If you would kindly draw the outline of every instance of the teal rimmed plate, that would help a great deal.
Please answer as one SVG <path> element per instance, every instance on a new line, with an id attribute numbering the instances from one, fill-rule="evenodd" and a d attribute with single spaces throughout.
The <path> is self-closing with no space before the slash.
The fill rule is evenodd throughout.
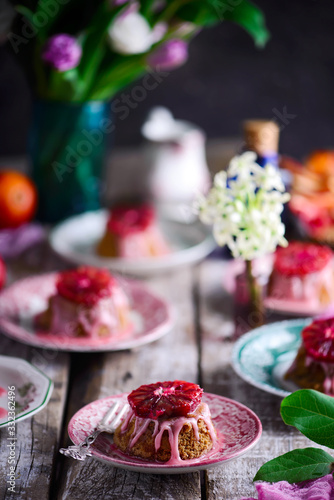
<path id="1" fill-rule="evenodd" d="M 13 431 L 15 423 L 32 416 L 43 409 L 47 404 L 51 396 L 53 388 L 53 381 L 48 377 L 35 366 L 23 359 L 19 358 L 0 355 L 0 428 L 8 425 Z"/>
<path id="2" fill-rule="evenodd" d="M 250 384 L 258 388 L 281 397 L 285 397 L 295 390 L 300 388 L 289 381 L 284 380 L 284 376 L 294 359 L 301 342 L 300 336 L 302 329 L 312 321 L 311 317 L 306 319 L 288 320 L 267 325 L 255 329 L 241 337 L 235 344 L 232 355 L 232 365 L 237 374 L 244 380 Z"/>

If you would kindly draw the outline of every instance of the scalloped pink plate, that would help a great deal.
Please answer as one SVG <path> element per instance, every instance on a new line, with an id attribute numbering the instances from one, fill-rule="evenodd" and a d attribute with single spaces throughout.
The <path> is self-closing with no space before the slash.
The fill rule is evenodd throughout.
<path id="1" fill-rule="evenodd" d="M 262 431 L 261 422 L 255 413 L 245 406 L 238 402 L 215 394 L 203 393 L 203 399 L 210 407 L 213 423 L 217 431 L 218 439 L 213 450 L 199 458 L 184 461 L 179 465 L 168 465 L 158 462 L 149 461 L 125 455 L 116 448 L 112 441 L 112 437 L 105 433 L 100 435 L 91 448 L 92 455 L 96 458 L 113 466 L 138 472 L 160 474 L 172 474 L 187 473 L 219 466 L 248 452 L 259 441 Z M 119 400 L 123 403 L 127 403 L 127 394 L 123 393 L 92 402 L 81 409 L 73 416 L 69 423 L 68 432 L 73 443 L 78 444 L 93 432 L 99 422 L 115 400 Z"/>
<path id="2" fill-rule="evenodd" d="M 167 303 L 150 292 L 138 282 L 132 280 L 118 279 L 130 299 L 131 305 L 131 319 L 133 326 L 130 330 L 110 338 L 91 339 L 82 337 L 76 338 L 65 336 L 55 335 L 45 331 L 36 330 L 34 324 L 34 318 L 36 314 L 46 309 L 48 299 L 55 291 L 55 279 L 58 273 L 52 273 L 27 278 L 16 282 L 0 294 L 0 328 L 2 332 L 18 341 L 34 346 L 58 350 L 78 352 L 105 351 L 114 351 L 134 348 L 157 340 L 169 331 L 173 324 L 171 312 Z"/>

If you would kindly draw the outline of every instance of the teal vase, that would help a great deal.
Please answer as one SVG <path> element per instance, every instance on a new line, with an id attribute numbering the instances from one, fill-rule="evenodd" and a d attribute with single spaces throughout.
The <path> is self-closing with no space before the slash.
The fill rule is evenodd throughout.
<path id="1" fill-rule="evenodd" d="M 114 128 L 110 119 L 110 103 L 91 101 L 82 104 L 52 101 L 37 101 L 34 105 L 31 131 L 29 144 L 32 176 L 38 191 L 38 204 L 37 219 L 42 222 L 49 223 L 54 223 L 72 215 L 99 208 L 104 171 L 104 163 L 107 143 Z"/>

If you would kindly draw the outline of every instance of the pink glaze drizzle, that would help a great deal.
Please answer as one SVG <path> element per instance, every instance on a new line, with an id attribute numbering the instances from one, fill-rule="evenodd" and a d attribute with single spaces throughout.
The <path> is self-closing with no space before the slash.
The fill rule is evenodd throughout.
<path id="1" fill-rule="evenodd" d="M 217 438 L 211 419 L 210 409 L 206 403 L 201 403 L 202 411 L 197 415 L 190 417 L 177 417 L 160 421 L 151 419 L 141 418 L 136 416 L 134 410 L 130 409 L 121 426 L 121 433 L 125 433 L 132 418 L 135 418 L 135 425 L 129 446 L 130 450 L 133 447 L 140 437 L 147 429 L 151 422 L 154 423 L 154 428 L 153 437 L 155 437 L 155 449 L 157 452 L 161 445 L 161 442 L 164 431 L 168 432 L 169 441 L 171 449 L 171 458 L 165 465 L 176 465 L 183 461 L 182 460 L 179 455 L 178 444 L 179 434 L 182 428 L 186 424 L 190 424 L 193 428 L 196 439 L 199 440 L 199 435 L 198 422 L 201 418 L 207 426 L 213 445 Z"/>
<path id="2" fill-rule="evenodd" d="M 126 326 L 120 324 L 120 313 L 125 318 L 129 316 L 129 302 L 123 290 L 119 287 L 115 286 L 111 297 L 101 298 L 93 307 L 84 307 L 69 301 L 58 295 L 51 296 L 50 305 L 52 310 L 51 333 L 73 337 L 77 337 L 77 326 L 81 325 L 87 337 L 94 338 L 99 338 L 100 327 L 104 327 L 110 332 L 108 336 L 119 337 L 124 336 L 125 330 L 133 328 L 130 322 Z"/>
<path id="3" fill-rule="evenodd" d="M 7 391 L 2 387 L 0 387 L 0 397 L 2 397 L 7 394 Z"/>

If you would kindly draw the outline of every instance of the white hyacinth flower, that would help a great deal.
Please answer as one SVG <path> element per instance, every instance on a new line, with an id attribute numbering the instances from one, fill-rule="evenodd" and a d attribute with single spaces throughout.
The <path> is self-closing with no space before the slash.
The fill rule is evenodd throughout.
<path id="1" fill-rule="evenodd" d="M 269 191 L 273 189 L 283 192 L 285 191 L 284 183 L 279 175 L 277 175 L 277 168 L 269 163 L 262 167 L 256 164 L 256 168 L 253 173 L 256 179 L 256 183 L 262 187 L 265 191 Z"/>
<path id="2" fill-rule="evenodd" d="M 206 197 L 201 197 L 197 203 L 197 211 L 201 220 L 207 224 L 212 224 L 214 237 L 219 245 L 228 245 L 234 257 L 240 257 L 246 260 L 250 260 L 275 251 L 277 245 L 286 246 L 287 242 L 284 237 L 285 227 L 281 220 L 283 205 L 290 199 L 290 195 L 286 192 L 279 171 L 273 165 L 269 164 L 262 168 L 256 162 L 256 154 L 252 152 L 247 152 L 232 159 L 226 172 L 220 172 L 215 176 L 214 185 Z"/>

